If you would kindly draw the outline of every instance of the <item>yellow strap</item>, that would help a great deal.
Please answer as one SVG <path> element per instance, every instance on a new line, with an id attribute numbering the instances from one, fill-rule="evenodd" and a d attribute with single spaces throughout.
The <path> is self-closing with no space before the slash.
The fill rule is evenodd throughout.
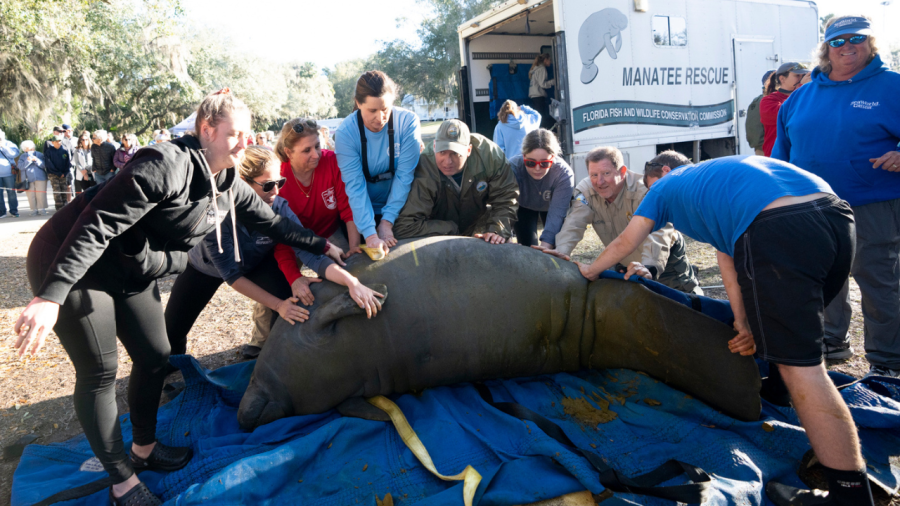
<path id="1" fill-rule="evenodd" d="M 437 471 L 426 448 L 408 422 L 400 408 L 394 403 L 385 397 L 379 395 L 366 400 L 389 415 L 397 431 L 406 445 L 427 470 L 444 481 L 464 481 L 464 500 L 465 506 L 472 506 L 474 496 L 482 477 L 470 464 L 459 474 L 452 476 L 444 476 Z"/>

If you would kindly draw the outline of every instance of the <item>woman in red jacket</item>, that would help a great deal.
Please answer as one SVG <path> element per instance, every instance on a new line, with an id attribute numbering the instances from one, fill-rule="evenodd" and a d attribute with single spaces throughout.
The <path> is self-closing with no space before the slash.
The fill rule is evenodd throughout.
<path id="1" fill-rule="evenodd" d="M 285 122 L 274 150 L 281 161 L 281 175 L 287 179 L 285 186 L 280 191 L 280 196 L 288 201 L 289 207 L 305 226 L 321 237 L 327 238 L 346 252 L 345 258 L 355 253 L 360 253 L 360 236 L 355 225 L 343 182 L 334 152 L 320 148 L 319 127 L 313 119 L 299 118 Z M 277 245 L 275 251 L 275 256 L 282 271 L 291 285 L 293 295 L 306 305 L 311 305 L 315 301 L 308 284 L 322 280 L 302 276 L 298 267 L 295 254 L 289 246 Z M 342 221 L 347 230 L 342 230 Z"/>
<path id="2" fill-rule="evenodd" d="M 765 156 L 770 156 L 777 136 L 777 116 L 783 102 L 787 100 L 790 94 L 804 84 L 803 79 L 811 72 L 798 62 L 786 62 L 770 75 L 764 91 L 765 95 L 760 102 L 760 117 L 764 130 L 764 136 L 763 151 Z"/>

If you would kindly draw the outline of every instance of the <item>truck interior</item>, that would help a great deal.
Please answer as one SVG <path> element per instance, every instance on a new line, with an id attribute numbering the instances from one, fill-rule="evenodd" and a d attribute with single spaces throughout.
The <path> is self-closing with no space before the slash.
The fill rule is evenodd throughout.
<path id="1" fill-rule="evenodd" d="M 548 69 L 548 79 L 561 75 L 560 63 L 565 59 L 558 57 L 552 0 L 548 0 L 499 22 L 490 25 L 466 38 L 464 42 L 465 65 L 460 72 L 460 118 L 469 124 L 473 131 L 490 138 L 498 122 L 497 113 L 504 101 L 510 99 L 521 105 L 532 105 L 528 95 L 530 81 L 529 72 L 536 57 L 541 53 L 550 54 L 553 63 Z M 558 92 L 559 86 L 547 90 L 548 104 L 551 98 L 559 100 Z M 565 130 L 554 126 L 552 130 L 559 136 L 565 134 Z M 543 124 L 549 127 L 556 122 L 551 119 Z M 476 20 L 471 26 L 478 29 Z"/>

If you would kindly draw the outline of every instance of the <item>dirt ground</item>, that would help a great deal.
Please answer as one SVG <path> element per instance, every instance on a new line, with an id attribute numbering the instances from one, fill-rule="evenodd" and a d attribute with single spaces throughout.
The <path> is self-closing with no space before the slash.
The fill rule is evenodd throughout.
<path id="1" fill-rule="evenodd" d="M 0 347 L 0 448 L 4 448 L 26 435 L 37 435 L 36 443 L 43 444 L 67 440 L 82 432 L 73 410 L 71 395 L 75 377 L 71 362 L 54 334 L 50 335 L 44 348 L 36 358 L 18 359 L 12 346 L 14 342 L 13 327 L 17 318 L 32 297 L 25 273 L 25 258 L 31 241 L 39 227 L 46 221 L 46 217 L 26 218 L 0 220 L 0 335 L 5 342 Z M 248 300 L 224 284 L 199 318 L 189 337 L 188 352 L 195 356 L 204 367 L 213 369 L 242 360 L 238 350 L 240 345 L 248 341 L 251 305 Z M 852 345 L 858 354 L 851 359 L 828 367 L 859 377 L 868 370 L 868 364 L 862 356 L 862 319 L 859 310 L 859 290 L 851 281 L 851 301 L 854 312 L 851 329 Z M 690 261 L 699 267 L 702 286 L 722 285 L 713 248 L 692 242 L 688 249 Z M 117 388 L 117 402 L 121 413 L 128 412 L 125 398 L 127 381 L 131 370 L 131 362 L 120 343 Z M 16 459 L 0 460 L 0 504 L 9 503 L 13 474 L 18 463 Z M 575 251 L 575 258 L 582 261 L 592 260 L 603 249 L 595 234 L 588 230 L 587 239 Z M 167 302 L 174 278 L 167 278 L 160 282 L 163 304 Z M 715 298 L 726 298 L 724 289 L 711 288 L 706 293 Z M 180 380 L 176 373 L 169 381 Z"/>

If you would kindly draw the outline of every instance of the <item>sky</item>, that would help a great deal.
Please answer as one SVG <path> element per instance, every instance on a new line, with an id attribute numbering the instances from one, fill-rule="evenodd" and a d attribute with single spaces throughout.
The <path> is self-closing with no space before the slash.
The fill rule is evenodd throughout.
<path id="1" fill-rule="evenodd" d="M 279 62 L 296 61 L 313 61 L 319 68 L 330 67 L 339 62 L 372 54 L 379 48 L 379 41 L 402 39 L 412 42 L 417 41 L 416 29 L 427 12 L 427 8 L 415 0 L 246 0 L 242 2 L 231 0 L 187 0 L 183 4 L 191 20 L 208 25 L 232 37 L 245 50 L 262 55 Z M 886 0 L 817 0 L 819 15 L 862 13 L 871 17 L 882 48 L 900 45 L 900 0 L 890 0 L 889 7 L 880 5 Z M 242 5 L 240 15 L 235 15 L 235 5 Z M 404 18 L 398 26 L 397 18 Z"/>
<path id="2" fill-rule="evenodd" d="M 380 47 L 378 41 L 402 39 L 412 42 L 418 40 L 416 31 L 427 10 L 414 0 L 249 0 L 241 2 L 230 0 L 188 0 L 181 3 L 190 19 L 221 31 L 234 39 L 244 50 L 265 56 L 277 62 L 298 61 L 312 61 L 319 67 L 332 67 L 335 63 L 372 54 Z M 235 16 L 235 10 L 230 4 L 241 5 L 241 14 Z M 398 27 L 397 18 L 407 18 Z"/>

